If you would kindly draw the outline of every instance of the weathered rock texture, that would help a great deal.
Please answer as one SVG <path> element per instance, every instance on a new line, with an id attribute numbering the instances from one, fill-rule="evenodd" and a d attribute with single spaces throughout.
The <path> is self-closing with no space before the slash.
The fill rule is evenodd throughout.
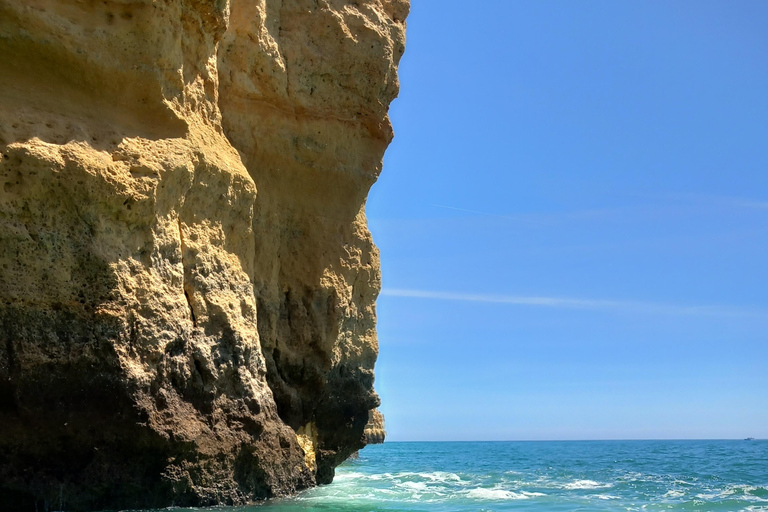
<path id="1" fill-rule="evenodd" d="M 363 445 L 363 429 L 379 399 L 373 390 L 373 367 L 377 352 L 374 303 L 380 286 L 378 255 L 366 226 L 364 203 L 392 134 L 386 111 L 398 88 L 396 65 L 403 51 L 406 0 L 0 0 L 0 510 L 89 510 L 242 503 L 332 481 L 334 467 Z"/>
<path id="2" fill-rule="evenodd" d="M 378 409 L 369 410 L 369 419 L 364 430 L 364 442 L 367 444 L 380 444 L 384 443 L 386 435 L 384 417 Z"/>

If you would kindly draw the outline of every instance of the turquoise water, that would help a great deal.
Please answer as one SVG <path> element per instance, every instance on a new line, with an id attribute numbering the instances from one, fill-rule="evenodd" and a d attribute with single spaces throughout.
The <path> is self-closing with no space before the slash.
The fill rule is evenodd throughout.
<path id="1" fill-rule="evenodd" d="M 305 492 L 296 497 L 259 506 L 218 509 L 234 512 L 357 512 L 412 511 L 435 512 L 573 511 L 768 511 L 768 441 L 599 441 L 595 442 L 489 442 L 389 443 L 365 448 L 357 460 L 349 461 L 339 468 L 333 484 Z"/>

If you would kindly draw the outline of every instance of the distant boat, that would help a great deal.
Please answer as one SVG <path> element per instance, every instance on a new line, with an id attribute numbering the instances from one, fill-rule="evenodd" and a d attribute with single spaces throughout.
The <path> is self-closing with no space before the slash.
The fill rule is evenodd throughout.
<path id="1" fill-rule="evenodd" d="M 748 441 L 752 441 L 756 439 L 753 437 L 748 437 L 743 440 Z"/>

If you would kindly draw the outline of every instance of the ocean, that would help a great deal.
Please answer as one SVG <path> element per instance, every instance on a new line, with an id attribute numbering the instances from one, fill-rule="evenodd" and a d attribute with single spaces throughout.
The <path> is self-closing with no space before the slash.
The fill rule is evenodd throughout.
<path id="1" fill-rule="evenodd" d="M 768 511 L 768 441 L 582 441 L 560 442 L 393 442 L 365 447 L 358 459 L 348 461 L 338 468 L 333 484 L 309 490 L 289 499 L 274 500 L 263 505 L 214 509 L 223 512 L 412 512 L 597 511 Z"/>

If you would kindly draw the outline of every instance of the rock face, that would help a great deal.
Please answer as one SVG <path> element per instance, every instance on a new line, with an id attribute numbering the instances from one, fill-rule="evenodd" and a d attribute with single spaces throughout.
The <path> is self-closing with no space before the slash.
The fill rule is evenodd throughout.
<path id="1" fill-rule="evenodd" d="M 334 467 L 363 445 L 363 429 L 379 400 L 373 389 L 373 368 L 377 352 L 374 303 L 380 286 L 378 254 L 366 226 L 364 199 L 380 171 L 382 155 L 392 136 L 386 109 L 398 90 L 396 67 L 403 50 L 407 0 L 0 0 L 0 510 L 91 510 L 235 504 L 288 493 L 333 479 Z"/>
<path id="2" fill-rule="evenodd" d="M 386 435 L 384 417 L 378 409 L 369 410 L 369 419 L 364 430 L 364 440 L 366 444 L 380 444 L 384 443 Z"/>

